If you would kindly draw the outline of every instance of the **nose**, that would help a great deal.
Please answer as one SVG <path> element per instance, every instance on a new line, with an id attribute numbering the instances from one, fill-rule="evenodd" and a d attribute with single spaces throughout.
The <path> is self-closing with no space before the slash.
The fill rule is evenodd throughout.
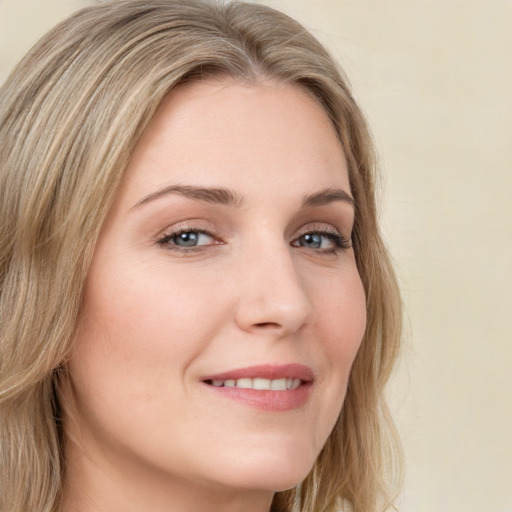
<path id="1" fill-rule="evenodd" d="M 237 272 L 237 286 L 239 290 L 237 309 L 235 315 L 236 322 L 242 330 L 253 333 L 270 334 L 281 338 L 299 331 L 304 326 L 312 322 L 314 310 L 308 288 L 288 247 L 284 242 L 280 248 L 271 248 L 267 246 L 264 250 L 254 250 L 244 260 Z"/>

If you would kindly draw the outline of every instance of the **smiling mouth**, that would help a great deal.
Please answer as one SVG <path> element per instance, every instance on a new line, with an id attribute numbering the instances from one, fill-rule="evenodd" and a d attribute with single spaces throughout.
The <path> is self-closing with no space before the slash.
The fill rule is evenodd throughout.
<path id="1" fill-rule="evenodd" d="M 242 405 L 273 413 L 289 411 L 300 408 L 306 404 L 310 397 L 315 375 L 310 367 L 300 364 L 286 364 L 282 365 L 259 365 L 231 370 L 213 375 L 204 376 L 201 382 L 218 396 L 231 401 L 237 402 Z"/>
<path id="2" fill-rule="evenodd" d="M 303 382 L 301 379 L 295 378 L 286 378 L 272 379 L 256 377 L 257 378 L 246 378 L 219 380 L 211 380 L 211 379 L 204 381 L 208 384 L 216 387 L 237 388 L 246 389 L 261 390 L 284 391 L 297 389 Z"/>

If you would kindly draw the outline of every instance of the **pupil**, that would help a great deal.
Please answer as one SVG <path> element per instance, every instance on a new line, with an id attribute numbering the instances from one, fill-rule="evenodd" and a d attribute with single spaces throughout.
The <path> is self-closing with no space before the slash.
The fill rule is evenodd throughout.
<path id="1" fill-rule="evenodd" d="M 197 243 L 198 237 L 197 233 L 189 232 L 185 233 L 182 233 L 178 235 L 176 241 L 177 245 L 186 246 L 195 246 Z"/>
<path id="2" fill-rule="evenodd" d="M 304 245 L 306 245 L 310 247 L 319 248 L 320 248 L 322 239 L 320 235 L 316 234 L 307 234 L 303 236 L 304 241 Z"/>

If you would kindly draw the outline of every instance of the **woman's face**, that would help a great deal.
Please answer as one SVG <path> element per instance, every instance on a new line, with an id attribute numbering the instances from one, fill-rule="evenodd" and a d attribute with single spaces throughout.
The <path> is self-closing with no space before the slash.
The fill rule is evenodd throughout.
<path id="1" fill-rule="evenodd" d="M 171 488 L 174 482 L 195 487 L 230 490 L 275 491 L 289 488 L 305 477 L 327 439 L 341 410 L 351 366 L 365 330 L 365 296 L 350 243 L 354 212 L 344 154 L 328 118 L 317 102 L 297 86 L 268 83 L 246 85 L 228 79 L 187 84 L 176 89 L 165 99 L 137 147 L 100 236 L 86 285 L 82 317 L 69 369 L 74 390 L 73 420 L 67 423 L 68 433 L 97 471 L 110 474 L 113 481 L 130 476 L 131 486 L 158 474 Z"/>

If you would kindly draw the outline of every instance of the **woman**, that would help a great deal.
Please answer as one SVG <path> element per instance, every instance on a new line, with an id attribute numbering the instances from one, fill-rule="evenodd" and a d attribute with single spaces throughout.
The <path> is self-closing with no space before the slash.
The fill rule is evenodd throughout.
<path id="1" fill-rule="evenodd" d="M 387 505 L 386 484 L 393 446 L 389 434 L 393 432 L 382 393 L 397 352 L 400 326 L 398 290 L 376 225 L 372 149 L 365 122 L 343 78 L 322 46 L 296 22 L 267 7 L 241 3 L 215 4 L 199 0 L 124 0 L 87 8 L 66 20 L 42 39 L 13 72 L 1 92 L 0 128 L 1 288 L 0 464 L 2 512 L 40 511 L 155 510 L 333 511 L 343 509 L 368 512 Z"/>

